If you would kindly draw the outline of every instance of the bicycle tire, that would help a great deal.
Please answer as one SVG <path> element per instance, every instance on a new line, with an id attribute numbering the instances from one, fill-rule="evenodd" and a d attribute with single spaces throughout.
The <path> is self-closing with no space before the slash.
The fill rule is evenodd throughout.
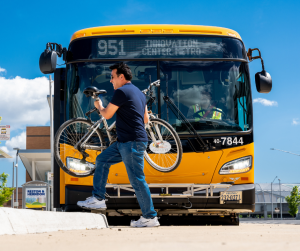
<path id="1" fill-rule="evenodd" d="M 81 164 L 78 160 L 82 160 L 83 156 L 79 151 L 74 148 L 74 146 L 79 140 L 87 131 L 88 127 L 92 126 L 92 123 L 88 120 L 84 118 L 75 118 L 67 121 L 60 126 L 55 136 L 54 143 L 54 152 L 55 158 L 58 164 L 63 171 L 70 175 L 74 177 L 85 177 L 89 176 L 93 174 L 95 170 L 95 165 L 94 168 L 86 169 L 89 168 L 85 166 L 86 170 L 79 170 L 73 169 L 67 166 L 67 158 L 72 158 L 72 161 L 77 161 L 76 165 Z M 92 135 L 88 141 L 88 143 L 97 146 L 105 146 L 105 141 L 102 132 L 98 128 L 95 133 Z M 92 157 L 87 157 L 86 160 L 88 163 L 95 164 L 95 157 L 102 152 L 100 151 L 87 149 L 86 152 L 93 155 Z M 83 166 L 78 167 L 76 168 L 83 168 Z"/>
<path id="2" fill-rule="evenodd" d="M 166 173 L 174 171 L 180 164 L 182 157 L 183 152 L 181 143 L 180 139 L 178 135 L 174 129 L 170 124 L 163 120 L 158 118 L 151 118 L 150 121 L 152 125 L 151 128 L 156 131 L 155 127 L 156 125 L 160 127 L 160 131 L 163 131 L 162 135 L 164 144 L 165 144 L 165 148 L 161 148 L 155 145 L 152 141 L 149 130 L 146 129 L 149 141 L 148 140 L 148 145 L 146 150 L 144 156 L 146 160 L 149 164 L 151 166 L 158 171 Z M 156 132 L 155 138 L 158 143 L 162 143 L 161 142 L 158 137 L 158 135 Z M 163 152 L 160 152 L 160 149 L 162 149 Z"/>

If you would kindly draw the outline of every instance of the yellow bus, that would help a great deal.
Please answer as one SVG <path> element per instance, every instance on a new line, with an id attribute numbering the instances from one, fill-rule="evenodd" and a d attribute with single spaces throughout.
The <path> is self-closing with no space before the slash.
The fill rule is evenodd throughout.
<path id="1" fill-rule="evenodd" d="M 257 91 L 267 93 L 271 90 L 272 82 L 270 75 L 265 70 L 259 49 L 246 49 L 240 36 L 236 31 L 226 28 L 190 25 L 120 25 L 90 28 L 75 32 L 67 49 L 58 44 L 48 43 L 47 48 L 40 58 L 40 68 L 43 73 L 54 73 L 55 88 L 54 95 L 54 131 L 66 120 L 78 117 L 85 117 L 85 113 L 94 107 L 92 101 L 84 96 L 83 91 L 87 86 L 95 86 L 108 92 L 101 97 L 105 106 L 109 103 L 114 91 L 110 81 L 110 65 L 122 61 L 129 65 L 133 74 L 132 83 L 142 90 L 147 88 L 150 81 L 160 80 L 160 87 L 154 90 L 155 101 L 150 108 L 158 117 L 169 122 L 179 135 L 183 146 L 183 157 L 180 165 L 176 170 L 166 173 L 157 171 L 145 162 L 144 172 L 151 191 L 155 208 L 159 215 L 213 215 L 230 218 L 233 222 L 238 223 L 238 213 L 254 212 L 255 206 L 253 116 L 249 66 L 249 62 L 257 58 L 261 59 L 263 70 L 255 75 Z M 111 165 L 107 186 L 107 216 L 133 216 L 141 214 L 134 192 L 131 188 L 124 164 Z M 54 176 L 54 208 L 62 208 L 66 211 L 80 211 L 75 203 L 91 195 L 93 180 L 92 176 L 81 178 L 75 174 L 71 175 L 64 173 L 55 163 Z M 56 55 L 63 56 L 67 67 L 56 69 Z M 183 116 L 179 116 L 179 112 L 174 111 L 162 97 L 168 96 L 178 108 Z M 95 122 L 98 118 L 97 114 L 91 114 L 90 119 Z M 252 50 L 258 50 L 258 56 L 252 56 Z M 190 132 L 188 125 L 192 125 L 194 133 Z M 98 153 L 94 152 L 94 162 Z M 115 121 L 114 116 L 108 123 Z"/>

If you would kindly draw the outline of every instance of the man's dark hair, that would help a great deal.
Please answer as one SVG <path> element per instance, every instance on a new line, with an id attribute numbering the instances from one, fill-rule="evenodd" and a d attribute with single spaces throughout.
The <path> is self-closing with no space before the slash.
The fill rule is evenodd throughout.
<path id="1" fill-rule="evenodd" d="M 109 67 L 110 70 L 118 69 L 117 70 L 116 74 L 119 76 L 121 74 L 123 74 L 126 80 L 130 81 L 131 79 L 132 81 L 132 74 L 131 70 L 128 65 L 122 62 L 121 63 L 117 63 Z"/>

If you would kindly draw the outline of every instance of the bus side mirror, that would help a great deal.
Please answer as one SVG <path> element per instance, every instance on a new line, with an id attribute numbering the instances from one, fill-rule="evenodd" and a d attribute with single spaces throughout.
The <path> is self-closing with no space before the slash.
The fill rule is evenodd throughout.
<path id="1" fill-rule="evenodd" d="M 39 60 L 39 64 L 40 70 L 43 74 L 48 74 L 53 73 L 56 69 L 57 58 L 57 54 L 56 51 L 46 49 L 41 55 Z"/>
<path id="2" fill-rule="evenodd" d="M 255 76 L 256 88 L 259 93 L 269 93 L 271 91 L 272 87 L 272 79 L 269 73 L 264 70 L 263 71 L 256 73 Z"/>
<path id="3" fill-rule="evenodd" d="M 67 49 L 62 47 L 62 45 L 61 44 L 53 43 L 48 43 L 47 42 L 45 51 L 41 54 L 39 61 L 39 65 L 40 69 L 43 74 L 48 74 L 53 73 L 56 69 L 57 60 L 57 56 L 59 57 L 63 56 L 63 60 L 66 61 L 67 59 Z"/>
<path id="4" fill-rule="evenodd" d="M 272 87 L 272 79 L 269 73 L 265 71 L 263 59 L 262 59 L 260 50 L 258 48 L 252 49 L 249 48 L 247 55 L 249 59 L 250 62 L 256 59 L 261 59 L 262 69 L 262 71 L 255 74 L 255 76 L 256 88 L 259 93 L 268 93 L 271 91 Z M 259 55 L 257 56 L 253 56 L 252 53 L 254 50 L 258 51 Z"/>

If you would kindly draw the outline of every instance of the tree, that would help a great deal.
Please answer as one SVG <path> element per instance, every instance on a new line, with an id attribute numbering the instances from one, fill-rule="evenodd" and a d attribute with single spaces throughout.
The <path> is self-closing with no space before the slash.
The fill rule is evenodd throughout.
<path id="1" fill-rule="evenodd" d="M 288 196 L 285 198 L 288 203 L 289 209 L 289 214 L 293 217 L 295 217 L 298 212 L 298 207 L 300 204 L 300 197 L 298 189 L 298 186 L 294 186 L 290 196 Z"/>
<path id="2" fill-rule="evenodd" d="M 6 186 L 8 174 L 4 173 L 3 172 L 0 176 L 0 207 L 2 207 L 4 203 L 9 202 L 7 201 L 11 200 L 11 195 L 12 195 L 15 188 L 7 188 Z"/>

